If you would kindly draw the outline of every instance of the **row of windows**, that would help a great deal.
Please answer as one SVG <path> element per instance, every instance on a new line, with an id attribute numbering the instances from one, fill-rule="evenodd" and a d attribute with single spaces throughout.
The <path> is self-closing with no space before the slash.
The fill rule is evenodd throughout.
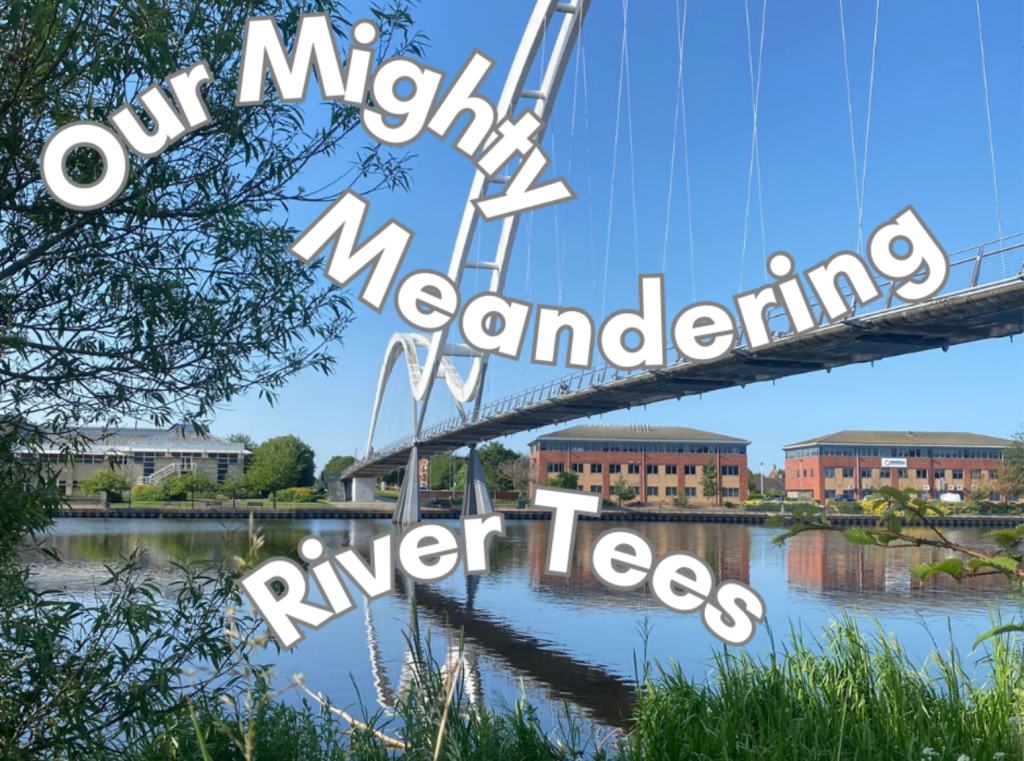
<path id="1" fill-rule="evenodd" d="M 592 474 L 603 474 L 603 463 L 573 463 L 569 465 L 572 473 L 582 474 L 586 471 Z M 678 466 L 674 464 L 663 465 L 646 464 L 646 475 L 657 475 L 661 473 L 668 475 L 678 475 Z M 547 466 L 547 473 L 565 473 L 565 463 L 549 462 Z M 723 476 L 739 476 L 739 466 L 733 465 L 726 465 L 721 468 Z M 627 466 L 629 474 L 640 474 L 640 464 L 630 462 Z M 609 464 L 609 474 L 622 474 L 622 464 Z M 697 465 L 684 465 L 684 475 L 696 475 Z"/>
<path id="2" fill-rule="evenodd" d="M 1003 459 L 1003 450 L 999 448 L 966 449 L 933 447 L 933 448 L 883 447 L 851 447 L 821 446 L 789 450 L 785 452 L 786 459 L 823 456 L 868 457 L 886 457 L 905 458 L 910 457 L 927 458 L 986 459 Z"/>
<path id="3" fill-rule="evenodd" d="M 663 443 L 659 442 L 581 442 L 544 440 L 537 442 L 534 448 L 543 451 L 597 452 L 632 452 L 665 453 L 722 454 L 746 454 L 746 446 L 739 444 L 724 444 L 718 445 Z"/>
<path id="4" fill-rule="evenodd" d="M 739 488 L 724 488 L 722 491 L 722 497 L 740 497 Z M 656 497 L 661 496 L 661 487 L 655 486 L 648 486 L 645 493 L 649 497 Z M 676 497 L 679 493 L 678 487 L 672 486 L 664 487 L 664 496 L 669 497 Z M 685 496 L 690 497 L 697 497 L 697 487 L 685 487 L 684 492 Z M 603 493 L 603 487 L 599 485 L 592 485 L 589 491 L 592 493 Z M 582 485 L 577 489 L 582 490 Z"/>
<path id="5" fill-rule="evenodd" d="M 837 471 L 841 471 L 841 478 L 853 478 L 854 468 L 843 468 L 825 467 L 822 472 L 825 478 L 835 478 Z M 996 479 L 999 471 L 991 470 L 970 469 L 971 478 L 975 480 L 985 478 Z M 962 480 L 964 476 L 964 469 L 949 469 L 950 477 L 954 480 Z M 808 470 L 790 470 L 787 475 L 792 478 L 807 477 Z M 934 479 L 939 480 L 947 479 L 947 469 L 934 469 Z M 915 478 L 922 480 L 928 480 L 928 469 L 915 469 Z M 860 476 L 863 480 L 872 478 L 872 468 L 860 468 Z M 891 468 L 879 468 L 879 478 L 891 478 Z M 908 478 L 908 469 L 897 469 L 897 478 Z M 810 469 L 810 477 L 814 478 L 814 469 Z"/>

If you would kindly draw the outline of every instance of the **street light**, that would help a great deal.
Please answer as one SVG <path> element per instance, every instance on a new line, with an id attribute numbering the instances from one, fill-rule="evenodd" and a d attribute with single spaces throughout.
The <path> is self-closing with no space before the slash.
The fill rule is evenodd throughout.
<path id="1" fill-rule="evenodd" d="M 760 492 L 763 499 L 764 495 L 764 479 L 763 466 L 763 462 L 759 463 L 760 479 Z"/>

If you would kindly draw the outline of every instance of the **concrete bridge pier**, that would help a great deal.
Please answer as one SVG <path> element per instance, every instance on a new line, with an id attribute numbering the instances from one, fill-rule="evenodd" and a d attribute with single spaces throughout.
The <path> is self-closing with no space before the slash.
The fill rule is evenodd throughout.
<path id="1" fill-rule="evenodd" d="M 375 477 L 371 476 L 367 477 L 355 477 L 345 484 L 345 501 L 358 502 L 372 502 L 376 500 Z"/>

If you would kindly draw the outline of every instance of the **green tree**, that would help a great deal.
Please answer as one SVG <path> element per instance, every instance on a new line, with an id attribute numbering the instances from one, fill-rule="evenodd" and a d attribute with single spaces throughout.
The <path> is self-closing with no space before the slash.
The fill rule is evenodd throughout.
<path id="1" fill-rule="evenodd" d="M 294 487 L 309 487 L 314 483 L 314 462 L 315 454 L 311 448 L 295 436 L 287 435 L 269 439 L 258 446 L 253 455 L 253 460 L 244 477 L 245 484 L 262 493 L 271 493 L 276 508 L 276 492 L 282 489 Z"/>
<path id="2" fill-rule="evenodd" d="M 449 453 L 444 453 L 431 457 L 428 462 L 427 477 L 427 487 L 432 490 L 439 491 L 455 490 L 459 482 L 459 473 L 463 474 L 461 480 L 464 485 L 465 478 L 465 458 L 455 456 Z"/>
<path id="3" fill-rule="evenodd" d="M 709 457 L 707 463 L 702 467 L 701 484 L 703 496 L 711 498 L 718 496 L 718 489 L 717 468 L 714 457 Z"/>
<path id="4" fill-rule="evenodd" d="M 618 498 L 620 507 L 629 502 L 633 501 L 636 497 L 636 493 L 632 486 L 629 485 L 624 477 L 621 474 L 618 479 L 612 487 L 612 494 Z"/>
<path id="5" fill-rule="evenodd" d="M 167 598 L 157 593 L 136 555 L 112 571 L 101 600 L 75 600 L 30 588 L 19 547 L 45 530 L 62 504 L 54 466 L 36 455 L 59 444 L 62 458 L 83 446 L 82 435 L 52 436 L 88 425 L 147 419 L 162 427 L 175 420 L 202 423 L 216 408 L 249 391 L 272 402 L 278 390 L 302 369 L 333 370 L 335 347 L 351 319 L 350 299 L 322 276 L 324 259 L 306 265 L 285 252 L 300 231 L 291 223 L 296 206 L 316 215 L 348 187 L 362 193 L 408 187 L 408 153 L 370 143 L 352 144 L 360 131 L 359 109 L 334 101 L 308 108 L 280 102 L 273 90 L 260 107 L 234 107 L 240 48 L 248 15 L 274 16 L 290 42 L 302 12 L 321 11 L 340 22 L 350 14 L 338 1 L 200 0 L 184 4 L 165 0 L 117 5 L 93 0 L 10 0 L 0 14 L 0 241 L 0 302 L 3 312 L 0 362 L 0 708 L 0 758 L 168 758 L 176 751 L 175 732 L 192 734 L 189 708 L 216 704 L 234 682 L 229 667 L 247 659 L 255 623 L 239 615 L 226 627 L 225 609 L 244 610 L 236 581 L 245 568 L 183 566 Z M 206 61 L 215 79 L 202 88 L 211 123 L 188 134 L 157 157 L 130 157 L 131 171 L 123 194 L 103 209 L 76 212 L 61 205 L 44 190 L 37 165 L 43 146 L 57 128 L 78 120 L 101 122 L 126 102 L 136 109 L 141 90 L 198 61 Z M 412 28 L 408 4 L 399 0 L 369 11 L 381 26 L 377 57 L 421 55 L 424 38 Z M 71 153 L 65 167 L 75 182 L 91 183 L 106 169 L 97 152 L 83 148 Z M 317 188 L 303 176 L 315 161 L 346 168 L 327 188 Z M 204 671 L 186 680 L 182 674 L 201 661 Z M 224 630 L 237 633 L 233 649 Z"/>
<path id="6" fill-rule="evenodd" d="M 1024 427 L 1012 435 L 1012 444 L 1003 451 L 1003 460 L 994 483 L 995 489 L 1009 500 L 1024 498 Z"/>
<path id="7" fill-rule="evenodd" d="M 504 473 L 502 467 L 504 463 L 516 461 L 521 458 L 522 454 L 506 447 L 499 442 L 493 441 L 477 448 L 486 483 L 492 491 L 509 491 L 515 489 L 512 479 Z"/>
<path id="8" fill-rule="evenodd" d="M 247 434 L 243 433 L 235 433 L 226 437 L 226 440 L 233 443 L 242 444 L 247 451 L 253 452 L 257 445 L 254 439 Z"/>
<path id="9" fill-rule="evenodd" d="M 118 496 L 129 488 L 128 480 L 124 475 L 108 468 L 104 468 L 97 471 L 92 475 L 79 483 L 79 490 L 87 496 L 102 491 Z"/>
<path id="10" fill-rule="evenodd" d="M 521 456 L 516 459 L 503 461 L 499 466 L 499 473 L 512 484 L 512 489 L 518 492 L 520 499 L 524 499 L 528 495 L 532 477 L 530 458 L 526 456 Z"/>
<path id="11" fill-rule="evenodd" d="M 578 474 L 574 472 L 563 472 L 551 477 L 547 479 L 547 486 L 564 489 L 572 490 L 576 490 L 578 486 Z"/>
<path id="12" fill-rule="evenodd" d="M 341 473 L 355 462 L 355 457 L 347 455 L 336 455 L 329 460 L 324 467 L 321 476 L 325 480 Z"/>

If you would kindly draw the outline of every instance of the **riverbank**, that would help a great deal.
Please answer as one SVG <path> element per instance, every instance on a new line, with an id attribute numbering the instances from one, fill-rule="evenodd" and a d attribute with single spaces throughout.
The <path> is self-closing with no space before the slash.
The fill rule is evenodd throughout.
<path id="1" fill-rule="evenodd" d="M 394 508 L 389 502 L 316 504 L 300 507 L 196 507 L 133 507 L 114 505 L 105 508 L 92 505 L 72 505 L 61 512 L 62 517 L 113 519 L 136 518 L 154 519 L 247 520 L 251 514 L 259 520 L 316 519 L 390 519 Z M 729 523 L 733 524 L 762 525 L 770 517 L 779 514 L 727 508 L 676 509 L 660 508 L 640 508 L 634 509 L 610 507 L 603 509 L 600 517 L 579 516 L 579 520 L 615 520 L 641 522 Z M 1024 523 L 1024 515 L 949 515 L 930 517 L 931 522 L 940 527 L 1011 527 Z M 496 507 L 496 511 L 509 520 L 550 520 L 552 511 L 539 508 Z M 874 526 L 878 516 L 852 514 L 836 514 L 828 516 L 834 525 Z M 459 509 L 422 507 L 422 518 L 438 520 L 459 519 Z"/>
<path id="2" fill-rule="evenodd" d="M 449 654 L 442 666 L 414 630 L 410 635 L 417 672 L 390 715 L 375 709 L 339 711 L 310 690 L 313 703 L 298 707 L 271 700 L 261 703 L 239 723 L 251 732 L 253 757 L 311 761 L 357 761 L 390 758 L 396 750 L 412 761 L 446 758 L 486 761 L 585 759 L 589 761 L 675 761 L 688 758 L 730 761 L 783 761 L 787 759 L 842 759 L 846 761 L 956 761 L 1021 760 L 1023 745 L 1020 684 L 1024 674 L 1018 641 L 993 641 L 987 678 L 979 683 L 967 677 L 960 654 L 933 654 L 933 670 L 921 670 L 892 638 L 881 631 L 866 635 L 851 618 L 841 618 L 810 642 L 794 633 L 765 656 L 752 657 L 741 651 L 719 652 L 708 679 L 687 676 L 674 664 L 643 668 L 635 699 L 617 726 L 585 728 L 570 713 L 550 732 L 538 723 L 536 708 L 522 700 L 511 706 L 492 706 L 473 701 L 457 684 L 467 679 L 461 649 Z M 240 727 L 223 708 L 214 707 L 193 721 L 203 744 L 186 730 L 174 739 L 175 748 L 207 761 L 232 758 L 230 742 Z M 289 747 L 302 747 L 305 753 L 287 753 Z"/>

